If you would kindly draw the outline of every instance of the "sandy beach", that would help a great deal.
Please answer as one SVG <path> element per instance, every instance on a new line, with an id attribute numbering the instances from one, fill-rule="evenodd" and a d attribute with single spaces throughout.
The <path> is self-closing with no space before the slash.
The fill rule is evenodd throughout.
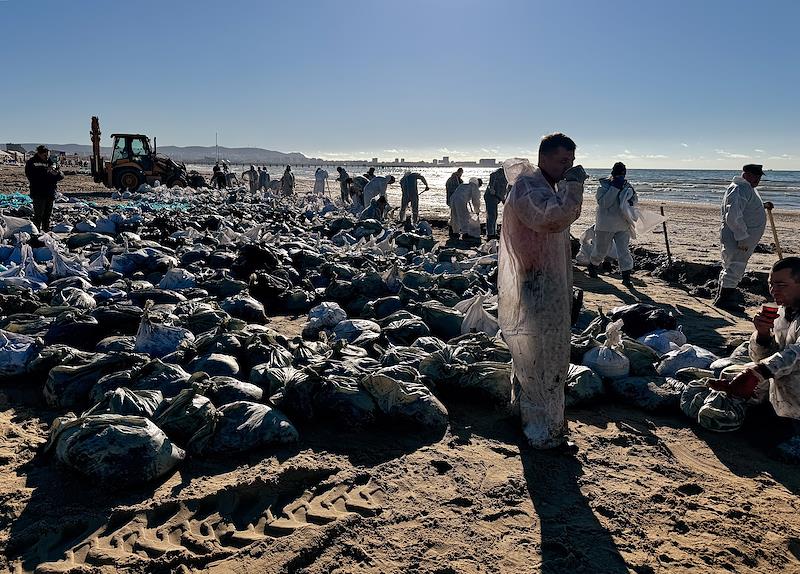
<path id="1" fill-rule="evenodd" d="M 766 413 L 754 412 L 737 433 L 714 433 L 693 426 L 686 417 L 648 413 L 608 400 L 591 407 L 568 410 L 570 432 L 578 450 L 574 456 L 525 448 L 515 421 L 504 410 L 455 399 L 446 402 L 451 424 L 442 436 L 405 436 L 386 429 L 373 432 L 334 432 L 323 426 L 308 429 L 296 446 L 219 461 L 190 461 L 164 481 L 120 490 L 97 485 L 37 457 L 56 412 L 44 406 L 35 388 L 0 387 L 0 543 L 3 567 L 12 572 L 205 572 L 338 574 L 413 572 L 432 574 L 545 572 L 550 573 L 751 573 L 800 572 L 800 474 L 797 467 L 775 459 L 769 451 L 780 431 Z M 666 250 L 660 228 L 636 240 L 634 289 L 625 289 L 615 273 L 591 279 L 576 267 L 575 284 L 585 290 L 585 307 L 595 311 L 642 300 L 673 309 L 690 342 L 722 354 L 750 336 L 748 316 L 763 301 L 766 273 L 777 257 L 767 249 L 772 242 L 769 227 L 762 241 L 766 249 L 751 258 L 746 288 L 747 313 L 737 316 L 714 308 L 703 286 L 719 270 L 718 206 L 669 203 L 665 207 L 672 257 L 687 264 L 663 279 L 653 274 Z M 774 211 L 783 254 L 800 254 L 800 212 Z M 63 193 L 91 201 L 110 201 L 110 192 L 86 176 L 69 176 L 58 186 Z M 0 166 L 0 193 L 28 190 L 21 168 Z M 272 317 L 270 326 L 289 336 L 299 335 L 306 317 Z M 593 190 L 589 190 L 581 217 L 572 228 L 576 238 L 594 221 Z M 266 527 L 258 519 L 267 510 L 282 518 Z M 423 211 L 423 216 L 441 220 L 443 209 Z M 392 206 L 399 202 L 399 185 L 388 193 Z M 312 189 L 311 180 L 298 181 L 299 192 Z M 441 224 L 434 231 L 442 243 L 447 237 Z M 656 211 L 661 204 L 649 202 L 643 206 Z"/>

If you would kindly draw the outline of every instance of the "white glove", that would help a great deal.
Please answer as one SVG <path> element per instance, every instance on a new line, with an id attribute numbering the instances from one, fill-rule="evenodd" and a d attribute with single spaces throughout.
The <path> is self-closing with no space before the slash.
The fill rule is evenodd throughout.
<path id="1" fill-rule="evenodd" d="M 580 164 L 567 170 L 564 175 L 564 179 L 567 181 L 576 181 L 583 184 L 588 177 L 588 175 Z"/>

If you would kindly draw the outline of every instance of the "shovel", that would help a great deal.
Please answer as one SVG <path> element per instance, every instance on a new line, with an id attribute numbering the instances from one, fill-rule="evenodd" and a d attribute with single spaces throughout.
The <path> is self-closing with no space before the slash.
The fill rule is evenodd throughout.
<path id="1" fill-rule="evenodd" d="M 779 260 L 783 259 L 782 250 L 780 245 L 778 236 L 776 228 L 774 221 L 772 210 L 774 206 L 771 202 L 765 202 L 764 206 L 766 210 L 773 235 L 776 253 Z"/>

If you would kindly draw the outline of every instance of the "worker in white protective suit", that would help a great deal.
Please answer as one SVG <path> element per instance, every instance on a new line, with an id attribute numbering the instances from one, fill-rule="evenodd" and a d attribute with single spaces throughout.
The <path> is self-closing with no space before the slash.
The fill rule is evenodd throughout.
<path id="1" fill-rule="evenodd" d="M 419 199 L 418 182 L 421 181 L 425 186 L 424 192 L 430 189 L 425 177 L 416 172 L 408 172 L 400 179 L 401 195 L 401 201 L 399 219 L 400 222 L 404 222 L 407 207 L 410 203 L 412 214 L 412 221 L 413 225 L 417 225 L 419 218 Z"/>
<path id="2" fill-rule="evenodd" d="M 572 268 L 569 226 L 579 217 L 582 205 L 584 181 L 588 177 L 581 166 L 573 167 L 576 145 L 569 137 L 559 133 L 544 136 L 539 147 L 538 167 L 531 166 L 526 160 L 512 159 L 503 163 L 506 175 L 512 188 L 505 204 L 498 260 L 498 322 L 512 355 L 512 407 L 519 411 L 524 434 L 534 448 L 553 448 L 566 442 L 565 391 L 570 354 L 570 330 L 572 295 Z"/>
<path id="3" fill-rule="evenodd" d="M 315 172 L 315 181 L 313 191 L 314 196 L 320 196 L 324 195 L 326 183 L 329 175 L 327 171 L 323 169 L 318 167 Z"/>
<path id="4" fill-rule="evenodd" d="M 777 415 L 793 419 L 793 432 L 789 440 L 778 446 L 779 451 L 796 462 L 800 462 L 800 257 L 786 257 L 773 265 L 769 278 L 769 289 L 778 307 L 777 315 L 769 315 L 764 308 L 753 319 L 755 329 L 749 343 L 749 355 L 754 362 L 750 364 L 730 382 L 716 381 L 713 387 L 745 399 L 752 397 L 758 387 L 769 380 L 769 399 Z"/>
<path id="5" fill-rule="evenodd" d="M 482 180 L 478 178 L 470 178 L 469 183 L 463 183 L 457 186 L 450 197 L 450 217 L 449 226 L 455 236 L 462 235 L 465 240 L 480 238 L 480 188 L 482 184 Z"/>
<path id="6" fill-rule="evenodd" d="M 386 196 L 386 192 L 389 185 L 395 182 L 395 178 L 392 176 L 376 176 L 363 188 L 363 205 L 368 206 L 371 204 L 372 199 L 381 196 Z"/>
<path id="7" fill-rule="evenodd" d="M 348 173 L 343 167 L 340 166 L 336 168 L 339 175 L 336 179 L 340 185 L 340 197 L 342 201 L 345 206 L 351 202 L 350 197 L 350 191 L 349 187 L 352 182 Z"/>
<path id="8" fill-rule="evenodd" d="M 635 191 L 626 178 L 627 169 L 624 163 L 618 162 L 613 165 L 610 178 L 601 178 L 596 193 L 597 206 L 593 247 L 588 267 L 589 276 L 597 278 L 598 270 L 609 251 L 612 241 L 616 247 L 618 262 L 623 284 L 629 287 L 633 286 L 631 279 L 633 260 L 630 250 L 631 230 L 633 223 L 630 210 L 639 202 Z"/>
<path id="9" fill-rule="evenodd" d="M 740 310 L 736 298 L 736 289 L 745 272 L 748 261 L 761 238 L 766 226 L 766 218 L 765 205 L 756 189 L 763 174 L 762 165 L 750 164 L 744 166 L 741 176 L 734 177 L 732 182 L 724 194 L 721 211 L 721 229 L 720 233 L 722 261 L 722 268 L 719 278 L 719 289 L 713 304 L 720 308 L 731 310 Z"/>

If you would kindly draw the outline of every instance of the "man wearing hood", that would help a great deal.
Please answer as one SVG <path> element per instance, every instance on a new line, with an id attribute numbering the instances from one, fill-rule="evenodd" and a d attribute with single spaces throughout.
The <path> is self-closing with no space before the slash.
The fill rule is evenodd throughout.
<path id="1" fill-rule="evenodd" d="M 458 168 L 448 179 L 445 184 L 446 196 L 446 205 L 449 207 L 451 203 L 451 197 L 456 188 L 463 183 L 462 177 L 463 173 L 463 168 Z M 449 236 L 452 238 L 457 238 L 458 234 L 453 231 L 452 227 L 449 227 Z"/>
<path id="2" fill-rule="evenodd" d="M 348 173 L 342 166 L 336 168 L 339 175 L 336 179 L 340 185 L 340 194 L 342 202 L 346 205 L 351 202 L 350 197 L 350 190 L 349 188 L 352 181 Z"/>
<path id="3" fill-rule="evenodd" d="M 480 222 L 479 218 L 480 210 L 480 188 L 483 182 L 478 178 L 470 178 L 469 183 L 463 183 L 457 186 L 450 197 L 450 219 L 449 224 L 454 236 L 461 234 L 465 240 L 480 239 Z"/>
<path id="4" fill-rule="evenodd" d="M 570 331 L 572 296 L 572 265 L 569 227 L 580 215 L 586 174 L 581 166 L 574 166 L 576 144 L 561 132 L 543 137 L 539 147 L 538 166 L 533 168 L 526 160 L 511 159 L 503 163 L 507 178 L 512 187 L 505 205 L 498 260 L 498 322 L 512 355 L 512 407 L 519 412 L 526 440 L 535 448 L 553 448 L 566 442 L 565 391 L 570 353 Z"/>
<path id="5" fill-rule="evenodd" d="M 369 206 L 373 198 L 380 196 L 386 196 L 386 192 L 389 185 L 395 182 L 395 178 L 392 176 L 376 176 L 363 188 L 363 204 Z"/>
<path id="6" fill-rule="evenodd" d="M 257 190 L 260 177 L 260 173 L 256 169 L 255 165 L 251 164 L 249 169 L 247 173 L 248 177 L 249 185 L 251 193 L 255 193 Z"/>
<path id="7" fill-rule="evenodd" d="M 327 171 L 319 167 L 315 170 L 315 181 L 313 191 L 314 196 L 323 196 L 325 192 L 325 185 L 329 175 Z"/>
<path id="8" fill-rule="evenodd" d="M 261 191 L 261 190 L 265 191 L 269 190 L 270 182 L 270 177 L 268 172 L 266 166 L 262 166 L 259 179 L 258 186 L 258 190 Z"/>
<path id="9" fill-rule="evenodd" d="M 597 206 L 593 248 L 588 267 L 589 276 L 596 278 L 598 268 L 606 257 L 612 242 L 616 245 L 618 262 L 623 284 L 628 287 L 632 287 L 631 275 L 633 267 L 633 260 L 629 246 L 631 238 L 631 221 L 626 215 L 626 211 L 634 207 L 638 200 L 635 190 L 626 179 L 626 166 L 621 161 L 613 165 L 610 178 L 601 178 L 596 193 Z"/>
<path id="10" fill-rule="evenodd" d="M 291 166 L 287 165 L 284 173 L 281 179 L 281 190 L 283 195 L 289 196 L 294 194 L 295 184 L 295 179 L 294 175 L 291 170 Z"/>
<path id="11" fill-rule="evenodd" d="M 766 226 L 766 216 L 765 207 L 772 207 L 771 203 L 764 203 L 756 189 L 760 182 L 763 172 L 762 165 L 748 164 L 743 167 L 742 176 L 736 176 L 724 194 L 721 212 L 721 240 L 722 268 L 719 278 L 719 290 L 713 304 L 717 307 L 729 310 L 740 310 L 735 298 L 737 293 L 736 289 L 745 272 L 747 264 L 763 234 Z"/>

